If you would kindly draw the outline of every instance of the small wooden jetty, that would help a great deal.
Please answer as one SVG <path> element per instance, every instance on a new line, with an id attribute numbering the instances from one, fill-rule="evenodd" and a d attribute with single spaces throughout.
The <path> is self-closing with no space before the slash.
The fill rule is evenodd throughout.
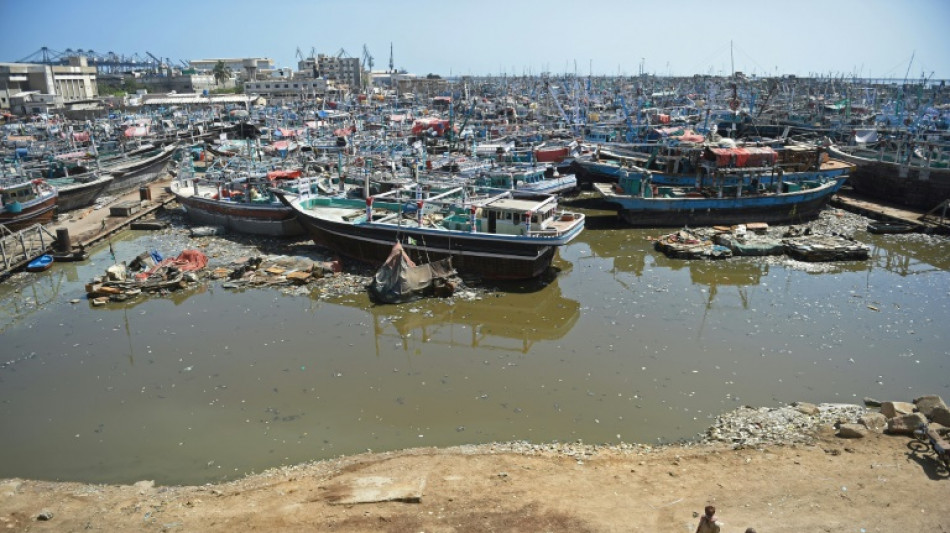
<path id="1" fill-rule="evenodd" d="M 832 206 L 847 210 L 880 221 L 915 225 L 920 232 L 927 233 L 950 234 L 950 199 L 943 202 L 930 211 L 926 212 L 886 203 L 859 195 L 853 191 L 843 189 L 829 201 Z"/>
<path id="2" fill-rule="evenodd" d="M 175 200 L 175 196 L 165 190 L 168 181 L 164 180 L 149 185 L 148 189 L 131 192 L 118 199 L 111 205 L 120 209 L 106 207 L 99 209 L 90 208 L 69 214 L 58 221 L 44 226 L 39 224 L 14 232 L 0 226 L 0 280 L 25 266 L 35 258 L 57 250 L 66 253 L 77 247 L 85 248 L 98 243 L 150 215 Z M 68 250 L 61 250 L 64 245 Z"/>

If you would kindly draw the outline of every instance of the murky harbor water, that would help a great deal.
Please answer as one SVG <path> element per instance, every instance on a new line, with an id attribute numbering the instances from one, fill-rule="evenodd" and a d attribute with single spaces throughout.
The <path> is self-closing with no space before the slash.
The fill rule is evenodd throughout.
<path id="1" fill-rule="evenodd" d="M 646 237 L 659 232 L 617 229 L 595 216 L 583 236 L 560 252 L 558 278 L 543 288 L 510 287 L 475 301 L 429 300 L 395 306 L 373 306 L 363 294 L 330 301 L 266 289 L 227 291 L 217 283 L 198 290 L 93 309 L 85 301 L 83 285 L 113 261 L 103 248 L 86 264 L 58 264 L 14 293 L 10 282 L 0 288 L 0 476 L 108 482 L 198 483 L 231 478 L 270 467 L 364 451 L 523 439 L 538 442 L 584 439 L 586 443 L 653 442 L 690 438 L 707 427 L 710 417 L 740 405 L 771 405 L 799 400 L 859 402 L 863 396 L 907 400 L 926 392 L 948 395 L 950 352 L 946 330 L 950 317 L 950 240 L 932 237 L 855 235 L 872 247 L 871 260 L 856 263 L 804 264 L 780 258 L 713 262 L 670 260 L 654 251 Z M 132 234 L 114 247 L 120 259 L 142 252 L 144 235 Z"/>

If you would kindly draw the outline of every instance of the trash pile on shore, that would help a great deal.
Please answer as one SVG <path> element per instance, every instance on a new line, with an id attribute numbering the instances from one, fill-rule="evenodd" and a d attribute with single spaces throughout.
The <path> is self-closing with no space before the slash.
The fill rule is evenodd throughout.
<path id="1" fill-rule="evenodd" d="M 806 225 L 772 226 L 762 223 L 754 223 L 693 229 L 687 228 L 654 239 L 654 248 L 670 257 L 677 259 L 722 259 L 741 256 L 771 256 L 786 255 L 798 261 L 819 262 L 864 260 L 868 258 L 870 247 L 854 239 L 854 232 L 867 226 L 862 217 L 837 210 L 822 211 L 818 219 Z"/>
<path id="2" fill-rule="evenodd" d="M 166 228 L 146 234 L 138 241 L 146 250 L 130 260 L 118 262 L 86 286 L 90 301 L 95 307 L 110 301 L 123 301 L 145 292 L 161 295 L 170 291 L 193 288 L 203 283 L 219 283 L 224 289 L 278 288 L 285 294 L 309 296 L 324 299 L 331 299 L 365 293 L 373 279 L 374 269 L 368 265 L 340 258 L 306 240 L 299 241 L 232 234 L 218 227 L 190 227 L 183 223 L 177 209 L 169 209 L 163 217 L 172 222 Z M 151 272 L 157 267 L 163 255 L 174 250 L 182 250 L 202 255 L 205 259 L 200 267 L 184 273 L 175 269 L 145 283 L 142 272 Z M 459 289 L 456 298 L 476 298 L 477 291 L 458 278 L 453 278 L 454 285 Z M 136 276 L 143 278 L 136 282 Z"/>

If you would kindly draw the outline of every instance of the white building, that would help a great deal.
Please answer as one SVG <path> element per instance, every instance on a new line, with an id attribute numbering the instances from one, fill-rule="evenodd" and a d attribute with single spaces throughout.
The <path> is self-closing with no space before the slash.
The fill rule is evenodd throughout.
<path id="1" fill-rule="evenodd" d="M 281 79 L 275 78 L 244 83 L 244 93 L 249 94 L 255 94 L 266 97 L 294 98 L 322 96 L 326 94 L 328 87 L 327 79 L 319 78 L 303 78 Z"/>
<path id="2" fill-rule="evenodd" d="M 211 58 L 207 59 L 198 59 L 189 61 L 190 67 L 201 72 L 212 72 L 217 64 L 221 62 L 234 74 L 243 80 L 252 80 L 257 79 L 260 73 L 274 69 L 274 61 L 269 58 Z"/>
<path id="3" fill-rule="evenodd" d="M 88 66 L 85 56 L 71 57 L 68 65 L 56 65 L 13 63 L 0 63 L 0 108 L 22 114 L 42 112 L 75 102 L 90 100 L 98 97 L 98 92 L 96 68 Z M 31 103 L 38 104 L 31 108 Z"/>

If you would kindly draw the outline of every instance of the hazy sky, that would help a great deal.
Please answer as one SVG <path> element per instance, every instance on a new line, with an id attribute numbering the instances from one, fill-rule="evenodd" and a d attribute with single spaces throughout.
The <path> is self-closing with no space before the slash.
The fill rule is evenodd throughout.
<path id="1" fill-rule="evenodd" d="M 655 74 L 730 73 L 730 40 L 736 70 L 758 75 L 828 73 L 874 77 L 904 78 L 910 64 L 909 78 L 950 79 L 950 0 L 881 1 L 877 0 L 707 1 L 677 0 L 628 1 L 414 0 L 190 0 L 141 1 L 137 0 L 0 0 L 0 61 L 19 61 L 45 46 L 58 52 L 69 48 L 145 56 L 146 51 L 174 61 L 214 57 L 270 57 L 280 66 L 296 66 L 296 51 L 336 54 L 341 48 L 354 56 L 361 56 L 364 43 L 374 58 L 374 70 L 387 68 L 392 42 L 395 66 L 417 74 L 511 74 L 576 71 L 583 74 L 636 74 L 640 68 Z"/>

